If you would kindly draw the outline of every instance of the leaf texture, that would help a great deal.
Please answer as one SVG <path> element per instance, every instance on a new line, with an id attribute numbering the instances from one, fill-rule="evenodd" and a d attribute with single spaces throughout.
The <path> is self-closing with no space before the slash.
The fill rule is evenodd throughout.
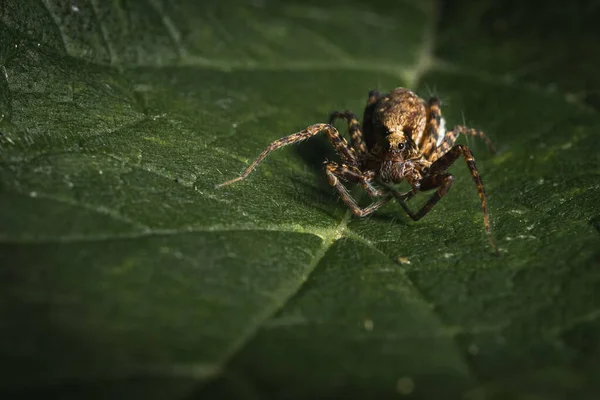
<path id="1" fill-rule="evenodd" d="M 0 313 L 1 392 L 16 398 L 37 395 L 71 398 L 378 398 L 595 398 L 599 392 L 600 314 L 600 183 L 598 52 L 590 52 L 599 37 L 590 24 L 598 19 L 598 7 L 584 2 L 558 8 L 519 2 L 456 2 L 440 4 L 428 1 L 224 1 L 220 2 L 4 0 L 0 4 Z M 271 141 L 326 119 L 330 111 L 349 109 L 361 115 L 369 89 L 385 91 L 401 86 L 441 98 L 447 124 L 466 124 L 486 131 L 500 150 L 494 157 L 478 139 L 459 139 L 474 150 L 488 195 L 494 234 L 502 253 L 496 258 L 485 237 L 479 200 L 466 168 L 460 160 L 452 170 L 457 178 L 449 194 L 421 221 L 412 223 L 395 203 L 366 219 L 353 218 L 321 177 L 322 160 L 335 158 L 326 139 L 320 137 L 273 153 L 246 181 L 215 191 L 214 185 L 237 176 Z"/>

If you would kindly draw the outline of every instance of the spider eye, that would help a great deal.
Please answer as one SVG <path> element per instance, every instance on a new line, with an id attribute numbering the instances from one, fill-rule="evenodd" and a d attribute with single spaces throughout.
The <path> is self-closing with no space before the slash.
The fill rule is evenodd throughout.
<path id="1" fill-rule="evenodd" d="M 401 150 L 405 148 L 405 143 L 399 143 L 397 147 L 400 151 Z"/>

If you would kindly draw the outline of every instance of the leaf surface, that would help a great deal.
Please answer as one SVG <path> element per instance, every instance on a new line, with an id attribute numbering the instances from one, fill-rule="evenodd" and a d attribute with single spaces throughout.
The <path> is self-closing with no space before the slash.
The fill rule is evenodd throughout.
<path id="1" fill-rule="evenodd" d="M 580 5 L 535 8 L 528 3 L 452 2 L 451 7 L 423 1 L 329 2 L 171 2 L 27 1 L 5 0 L 0 5 L 0 294 L 2 374 L 0 385 L 10 395 L 50 394 L 66 398 L 308 398 L 385 398 L 408 394 L 418 398 L 526 398 L 584 398 L 598 393 L 600 291 L 598 98 L 597 53 L 575 58 L 599 38 L 586 21 L 597 21 L 597 7 Z M 493 255 L 485 236 L 479 200 L 463 162 L 451 169 L 457 178 L 449 194 L 421 221 L 412 223 L 395 203 L 366 219 L 353 218 L 322 178 L 321 161 L 335 158 L 326 139 L 320 137 L 273 153 L 246 181 L 215 191 L 214 185 L 237 176 L 271 141 L 325 119 L 332 110 L 350 109 L 361 115 L 369 89 L 389 90 L 400 85 L 441 97 L 447 125 L 466 123 L 487 132 L 500 151 L 495 157 L 475 138 L 458 139 L 473 148 L 488 194 L 494 235 L 501 249 L 501 258 Z M 426 201 L 419 195 L 413 208 Z"/>

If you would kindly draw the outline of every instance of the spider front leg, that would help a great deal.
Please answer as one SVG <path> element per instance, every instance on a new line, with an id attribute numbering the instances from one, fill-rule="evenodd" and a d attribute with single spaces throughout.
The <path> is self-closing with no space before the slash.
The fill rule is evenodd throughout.
<path id="1" fill-rule="evenodd" d="M 240 176 L 215 186 L 219 188 L 237 182 L 246 178 L 265 157 L 271 152 L 282 147 L 295 143 L 303 141 L 321 132 L 325 133 L 334 147 L 336 151 L 344 161 L 353 164 L 357 164 L 356 154 L 353 148 L 349 146 L 347 142 L 334 127 L 328 124 L 316 124 L 308 127 L 302 131 L 290 135 L 280 139 L 270 144 L 251 164 Z"/>
<path id="2" fill-rule="evenodd" d="M 421 208 L 416 214 L 408 207 L 407 200 L 413 196 L 412 194 L 403 196 L 397 192 L 393 192 L 394 196 L 398 201 L 409 216 L 415 221 L 417 221 L 424 217 L 437 203 L 441 198 L 447 194 L 454 180 L 454 176 L 450 174 L 442 174 L 438 175 L 428 176 L 420 181 L 419 191 L 425 191 L 437 188 L 438 189 Z"/>
<path id="3" fill-rule="evenodd" d="M 363 172 L 356 167 L 342 164 L 342 166 L 334 162 L 326 162 L 325 167 L 326 173 L 330 172 L 336 176 L 341 178 L 346 181 L 353 183 L 359 183 L 370 197 L 382 197 L 385 193 L 375 188 L 371 183 L 374 179 L 376 174 L 372 171 Z"/>
<path id="4" fill-rule="evenodd" d="M 348 125 L 348 130 L 351 136 L 351 143 L 356 152 L 361 156 L 366 155 L 367 149 L 363 139 L 363 134 L 361 130 L 361 126 L 356 116 L 353 112 L 349 111 L 345 111 L 343 112 L 332 112 L 330 115 L 329 124 L 333 124 L 336 119 L 343 119 L 347 121 Z"/>
<path id="5" fill-rule="evenodd" d="M 356 216 L 361 217 L 367 216 L 386 204 L 392 199 L 392 195 L 388 193 L 384 193 L 376 190 L 371 184 L 374 174 L 364 174 L 355 167 L 344 165 L 340 165 L 334 162 L 326 162 L 324 168 L 329 184 L 337 190 L 342 200 Z M 339 179 L 353 183 L 360 183 L 362 187 L 366 190 L 369 195 L 374 196 L 385 196 L 376 202 L 365 208 L 360 208 L 345 186 L 341 183 Z"/>
<path id="6" fill-rule="evenodd" d="M 484 219 L 484 224 L 490 243 L 498 255 L 499 251 L 492 237 L 487 206 L 487 199 L 482 181 L 475 164 L 475 160 L 469 148 L 463 145 L 456 145 L 431 165 L 429 175 L 423 178 L 420 183 L 418 190 L 423 191 L 438 188 L 438 189 L 421 209 L 418 213 L 413 213 L 408 207 L 405 201 L 399 201 L 402 206 L 409 216 L 414 220 L 418 220 L 428 213 L 433 207 L 449 190 L 454 179 L 452 175 L 445 173 L 452 164 L 461 156 L 463 156 L 471 173 L 472 178 L 477 188 L 478 194 L 480 198 Z"/>

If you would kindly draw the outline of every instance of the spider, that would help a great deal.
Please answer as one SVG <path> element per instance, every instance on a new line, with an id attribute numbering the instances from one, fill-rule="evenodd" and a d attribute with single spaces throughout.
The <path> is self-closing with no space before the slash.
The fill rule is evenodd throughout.
<path id="1" fill-rule="evenodd" d="M 465 159 L 481 200 L 484 224 L 490 242 L 497 255 L 498 250 L 491 233 L 485 191 L 471 151 L 467 146 L 454 144 L 459 134 L 478 136 L 484 140 L 492 152 L 496 152 L 493 144 L 483 132 L 461 125 L 456 126 L 450 131 L 445 132 L 445 120 L 441 117 L 440 100 L 432 96 L 427 102 L 406 88 L 396 88 L 385 95 L 375 90 L 369 92 L 363 118 L 362 129 L 355 114 L 349 111 L 331 113 L 329 123 L 314 124 L 301 131 L 272 142 L 239 177 L 219 184 L 217 188 L 245 179 L 270 152 L 285 146 L 305 140 L 321 132 L 325 133 L 343 162 L 324 162 L 324 171 L 330 185 L 336 189 L 343 201 L 357 217 L 366 217 L 393 199 L 397 200 L 411 219 L 417 221 L 426 215 L 442 197 L 448 193 L 455 177 L 446 171 L 461 156 Z M 361 209 L 341 181 L 359 184 L 373 200 L 372 204 Z M 437 189 L 419 211 L 413 212 L 406 202 L 418 192 Z M 351 145 L 346 141 L 332 124 L 337 119 L 346 120 L 351 138 Z M 407 193 L 401 193 L 393 186 L 404 180 L 412 187 Z"/>

